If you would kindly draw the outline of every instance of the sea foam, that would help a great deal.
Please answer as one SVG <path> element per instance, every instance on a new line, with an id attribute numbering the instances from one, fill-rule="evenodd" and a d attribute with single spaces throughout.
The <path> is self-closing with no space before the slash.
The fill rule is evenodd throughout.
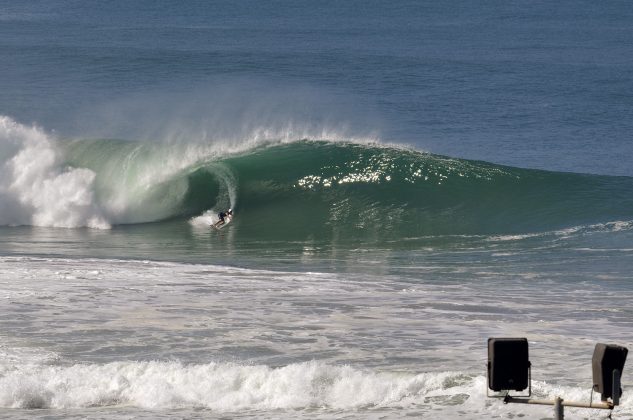
<path id="1" fill-rule="evenodd" d="M 5 116 L 0 116 L 0 225 L 27 225 L 61 227 L 88 227 L 105 229 L 111 226 L 95 202 L 93 187 L 95 173 L 89 169 L 64 167 L 52 138 L 37 127 L 24 126 Z"/>
<path id="2" fill-rule="evenodd" d="M 337 366 L 315 361 L 292 364 L 275 368 L 262 365 L 243 365 L 231 363 L 183 364 L 179 362 L 148 361 L 144 362 L 115 362 L 104 364 L 78 364 L 71 366 L 22 366 L 4 374 L 0 379 L 0 406 L 15 408 L 75 408 L 128 405 L 148 409 L 183 408 L 201 407 L 220 412 L 231 412 L 249 410 L 302 409 L 347 409 L 408 406 L 422 404 L 426 398 L 436 397 L 441 406 L 444 399 L 448 403 L 457 394 L 461 394 L 463 402 L 468 399 L 469 388 L 481 381 L 456 373 L 425 373 L 417 374 L 368 371 L 348 366 Z"/>
<path id="3" fill-rule="evenodd" d="M 213 363 L 188 365 L 173 361 L 166 362 L 148 361 L 144 362 L 115 362 L 104 364 L 78 364 L 71 366 L 50 366 L 24 365 L 4 373 L 0 379 L 0 406 L 15 408 L 78 408 L 100 406 L 130 405 L 147 409 L 202 407 L 222 412 L 252 410 L 326 408 L 339 409 L 351 409 L 365 407 L 389 407 L 420 403 L 424 398 L 436 393 L 445 394 L 447 388 L 460 387 L 465 380 L 472 386 L 472 379 L 453 373 L 425 373 L 421 374 L 385 373 L 361 370 L 348 366 L 336 366 L 314 361 L 294 364 L 276 368 L 260 365 L 243 365 L 231 363 Z"/>
<path id="4" fill-rule="evenodd" d="M 122 361 L 103 364 L 79 364 L 65 366 L 21 365 L 0 375 L 0 407 L 19 409 L 79 409 L 95 407 L 133 407 L 149 410 L 182 409 L 203 409 L 218 413 L 237 413 L 274 412 L 282 418 L 281 412 L 289 410 L 293 413 L 309 412 L 313 417 L 319 417 L 328 412 L 361 412 L 368 416 L 372 411 L 387 409 L 393 414 L 413 413 L 430 416 L 441 412 L 445 418 L 461 418 L 465 412 L 480 416 L 548 415 L 552 407 L 529 407 L 502 404 L 501 399 L 486 398 L 486 378 L 457 372 L 431 372 L 421 373 L 383 372 L 357 368 L 347 365 L 333 365 L 317 361 L 297 363 L 279 367 L 230 363 L 185 364 L 176 361 Z M 570 401 L 588 401 L 590 394 L 588 389 L 555 385 L 533 380 L 534 397 L 545 399 L 560 396 Z M 620 415 L 630 415 L 631 399 L 626 395 L 618 409 Z M 575 415 L 587 416 L 598 414 L 587 409 L 571 409 Z"/>

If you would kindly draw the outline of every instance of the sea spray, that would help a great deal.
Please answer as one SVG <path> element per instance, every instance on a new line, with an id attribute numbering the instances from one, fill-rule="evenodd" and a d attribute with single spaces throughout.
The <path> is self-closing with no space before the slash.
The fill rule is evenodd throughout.
<path id="1" fill-rule="evenodd" d="M 0 116 L 0 225 L 27 225 L 61 227 L 78 227 L 109 228 L 110 225 L 94 201 L 93 187 L 95 173 L 89 169 L 65 167 L 53 139 L 38 128 L 24 126 L 5 116 Z"/>

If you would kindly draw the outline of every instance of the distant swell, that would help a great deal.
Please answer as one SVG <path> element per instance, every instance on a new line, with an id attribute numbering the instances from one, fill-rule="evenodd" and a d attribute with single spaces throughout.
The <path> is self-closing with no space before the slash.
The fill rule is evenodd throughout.
<path id="1" fill-rule="evenodd" d="M 387 241 L 430 235 L 495 234 L 504 235 L 522 234 L 633 220 L 633 178 L 562 173 L 508 167 L 482 162 L 444 157 L 400 147 L 340 139 L 306 139 L 285 137 L 247 138 L 241 143 L 214 144 L 143 142 L 116 140 L 87 140 L 55 141 L 36 128 L 23 126 L 4 116 L 0 121 L 1 150 L 0 224 L 106 228 L 111 225 L 145 223 L 175 218 L 191 219 L 193 223 L 209 223 L 218 210 L 235 207 L 237 216 L 233 225 L 242 237 L 287 240 L 321 239 Z"/>

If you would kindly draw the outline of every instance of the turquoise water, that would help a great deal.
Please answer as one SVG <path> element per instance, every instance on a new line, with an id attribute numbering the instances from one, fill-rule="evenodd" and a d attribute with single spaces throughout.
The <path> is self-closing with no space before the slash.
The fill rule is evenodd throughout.
<path id="1" fill-rule="evenodd" d="M 549 417 L 550 409 L 510 407 L 485 397 L 486 338 L 493 336 L 528 336 L 536 396 L 585 401 L 591 397 L 590 355 L 596 342 L 612 342 L 632 348 L 633 176 L 630 155 L 633 36 L 629 29 L 633 11 L 628 3 L 410 2 L 240 2 L 132 2 L 85 3 L 43 2 L 0 2 L 0 264 L 0 418 L 96 418 L 251 417 L 262 418 L 508 418 L 519 413 Z M 226 208 L 235 209 L 235 220 L 219 232 L 209 227 Z M 615 413 L 630 417 L 633 410 L 625 367 L 623 404 Z"/>
<path id="2" fill-rule="evenodd" d="M 149 222 L 173 217 L 197 215 L 211 208 L 234 207 L 241 213 L 239 218 L 240 233 L 246 237 L 253 233 L 261 239 L 302 240 L 309 238 L 365 239 L 375 243 L 432 235 L 499 233 L 526 233 L 593 223 L 600 223 L 629 218 L 633 204 L 633 180 L 629 177 L 602 176 L 528 170 L 440 156 L 392 146 L 343 142 L 297 140 L 289 144 L 273 144 L 231 153 L 222 153 L 188 146 L 184 148 L 164 145 L 151 147 L 133 142 L 109 141 L 75 142 L 67 146 L 66 156 L 70 165 L 93 170 L 97 175 L 95 186 L 96 199 L 109 213 L 108 204 L 138 188 L 140 195 L 135 195 L 130 208 L 118 208 L 110 218 L 114 223 Z M 165 161 L 175 162 L 174 169 L 165 169 Z M 139 178 L 145 180 L 146 185 L 138 185 Z"/>

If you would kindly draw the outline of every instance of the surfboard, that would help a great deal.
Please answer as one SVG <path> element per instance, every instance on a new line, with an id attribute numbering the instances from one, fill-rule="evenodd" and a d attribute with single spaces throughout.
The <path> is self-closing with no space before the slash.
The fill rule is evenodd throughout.
<path id="1" fill-rule="evenodd" d="M 217 230 L 220 230 L 228 225 L 232 220 L 232 216 L 228 216 L 227 214 L 224 219 L 225 221 L 222 225 L 221 223 L 218 227 L 215 223 L 210 225 L 212 227 Z"/>

